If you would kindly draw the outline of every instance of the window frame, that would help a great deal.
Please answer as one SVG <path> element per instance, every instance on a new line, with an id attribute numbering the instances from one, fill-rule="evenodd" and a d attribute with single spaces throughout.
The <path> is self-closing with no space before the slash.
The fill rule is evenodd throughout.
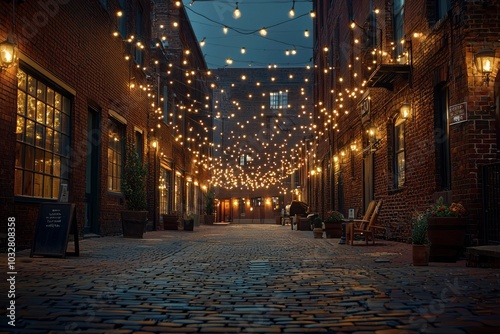
<path id="1" fill-rule="evenodd" d="M 394 58 L 396 58 L 403 53 L 403 46 L 400 41 L 405 37 L 404 26 L 404 16 L 405 0 L 395 0 L 393 4 L 393 37 L 395 46 L 394 50 L 395 54 L 394 53 Z M 401 6 L 396 7 L 397 2 Z"/>
<path id="2" fill-rule="evenodd" d="M 394 181 L 393 185 L 394 189 L 400 189 L 404 187 L 406 182 L 406 143 L 406 120 L 396 117 L 394 121 L 393 128 L 393 161 Z M 402 164 L 399 159 L 402 155 Z"/>
<path id="3" fill-rule="evenodd" d="M 108 116 L 108 135 L 107 162 L 108 166 L 107 177 L 107 191 L 114 193 L 122 193 L 122 179 L 125 160 L 125 149 L 126 143 L 125 130 L 125 125 L 117 119 L 112 116 Z M 119 139 L 114 141 L 121 142 L 117 145 L 112 145 L 111 134 L 112 126 L 114 126 Z M 110 150 L 114 158 L 115 154 L 118 159 L 111 159 L 110 154 Z M 109 160 L 115 160 L 114 163 Z"/>
<path id="4" fill-rule="evenodd" d="M 18 72 L 16 112 L 16 145 L 15 154 L 14 185 L 13 192 L 16 199 L 39 200 L 58 200 L 61 183 L 69 185 L 69 172 L 71 153 L 71 132 L 73 101 L 73 95 L 49 78 L 27 66 L 21 65 Z M 28 131 L 28 124 L 31 124 L 32 131 Z M 50 160 L 50 167 L 46 164 Z"/>
<path id="5" fill-rule="evenodd" d="M 269 105 L 271 110 L 284 110 L 288 108 L 288 92 L 286 91 L 279 91 L 277 92 L 270 92 L 269 97 L 270 95 L 269 101 Z"/>

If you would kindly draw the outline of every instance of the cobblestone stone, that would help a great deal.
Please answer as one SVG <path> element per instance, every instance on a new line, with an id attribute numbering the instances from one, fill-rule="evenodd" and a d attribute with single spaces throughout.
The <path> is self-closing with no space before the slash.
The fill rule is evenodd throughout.
<path id="1" fill-rule="evenodd" d="M 18 253 L 16 259 L 16 328 L 7 325 L 6 308 L 1 309 L 0 333 L 69 333 L 74 332 L 97 333 L 377 333 L 383 334 L 404 333 L 498 333 L 500 310 L 498 299 L 500 269 L 467 268 L 464 260 L 453 263 L 432 263 L 427 267 L 412 267 L 411 262 L 411 245 L 381 240 L 374 246 L 357 246 L 339 245 L 337 239 L 313 239 L 312 232 L 294 231 L 278 225 L 233 225 L 227 226 L 200 226 L 194 232 L 172 231 L 147 232 L 144 239 L 125 239 L 117 236 L 82 240 L 80 256 L 60 259 L 38 257 L 30 259 L 28 250 Z M 0 282 L 1 291 L 7 291 L 6 282 Z M 6 269 L 6 258 L 2 257 L 2 266 Z"/>

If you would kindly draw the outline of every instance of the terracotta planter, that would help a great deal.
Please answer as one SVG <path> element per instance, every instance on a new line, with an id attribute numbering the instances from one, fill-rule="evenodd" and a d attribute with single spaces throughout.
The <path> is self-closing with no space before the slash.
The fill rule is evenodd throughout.
<path id="1" fill-rule="evenodd" d="M 325 228 L 326 237 L 329 238 L 340 238 L 342 235 L 342 222 L 324 222 Z"/>
<path id="2" fill-rule="evenodd" d="M 143 238 L 143 235 L 147 222 L 148 211 L 134 211 L 126 210 L 121 212 L 121 216 L 123 237 L 128 238 Z"/>
<path id="3" fill-rule="evenodd" d="M 428 266 L 429 260 L 429 245 L 414 245 L 416 244 L 412 245 L 412 251 L 413 265 L 416 266 Z"/>
<path id="4" fill-rule="evenodd" d="M 315 227 L 313 230 L 314 239 L 315 238 L 322 238 L 323 236 L 323 229 L 318 227 Z"/>
<path id="5" fill-rule="evenodd" d="M 463 249 L 465 240 L 466 220 L 465 218 L 453 217 L 432 217 L 428 219 L 428 237 L 430 241 L 430 253 L 429 262 L 456 262 L 460 253 Z"/>

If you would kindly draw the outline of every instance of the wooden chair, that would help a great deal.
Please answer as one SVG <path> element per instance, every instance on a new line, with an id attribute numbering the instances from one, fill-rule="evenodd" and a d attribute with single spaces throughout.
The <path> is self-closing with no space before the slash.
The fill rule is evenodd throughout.
<path id="1" fill-rule="evenodd" d="M 377 221 L 380 210 L 382 205 L 382 200 L 378 201 L 371 201 L 368 207 L 364 217 L 360 220 L 355 220 L 348 224 L 346 231 L 346 238 L 348 243 L 354 246 L 354 235 L 359 235 L 364 237 L 366 245 L 368 243 L 368 236 L 371 235 L 372 244 L 375 244 L 375 235 L 374 231 L 378 228 L 385 229 L 384 227 L 378 226 L 375 225 Z M 368 211 L 371 210 L 371 213 Z M 373 205 L 373 209 L 371 208 Z"/>

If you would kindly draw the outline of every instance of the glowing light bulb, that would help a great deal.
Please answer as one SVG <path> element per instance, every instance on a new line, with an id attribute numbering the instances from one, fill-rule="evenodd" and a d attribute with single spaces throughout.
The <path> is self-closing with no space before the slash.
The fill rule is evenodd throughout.
<path id="1" fill-rule="evenodd" d="M 241 11 L 240 11 L 238 6 L 238 2 L 236 2 L 236 7 L 233 13 L 233 17 L 236 19 L 239 19 L 241 16 Z"/>

